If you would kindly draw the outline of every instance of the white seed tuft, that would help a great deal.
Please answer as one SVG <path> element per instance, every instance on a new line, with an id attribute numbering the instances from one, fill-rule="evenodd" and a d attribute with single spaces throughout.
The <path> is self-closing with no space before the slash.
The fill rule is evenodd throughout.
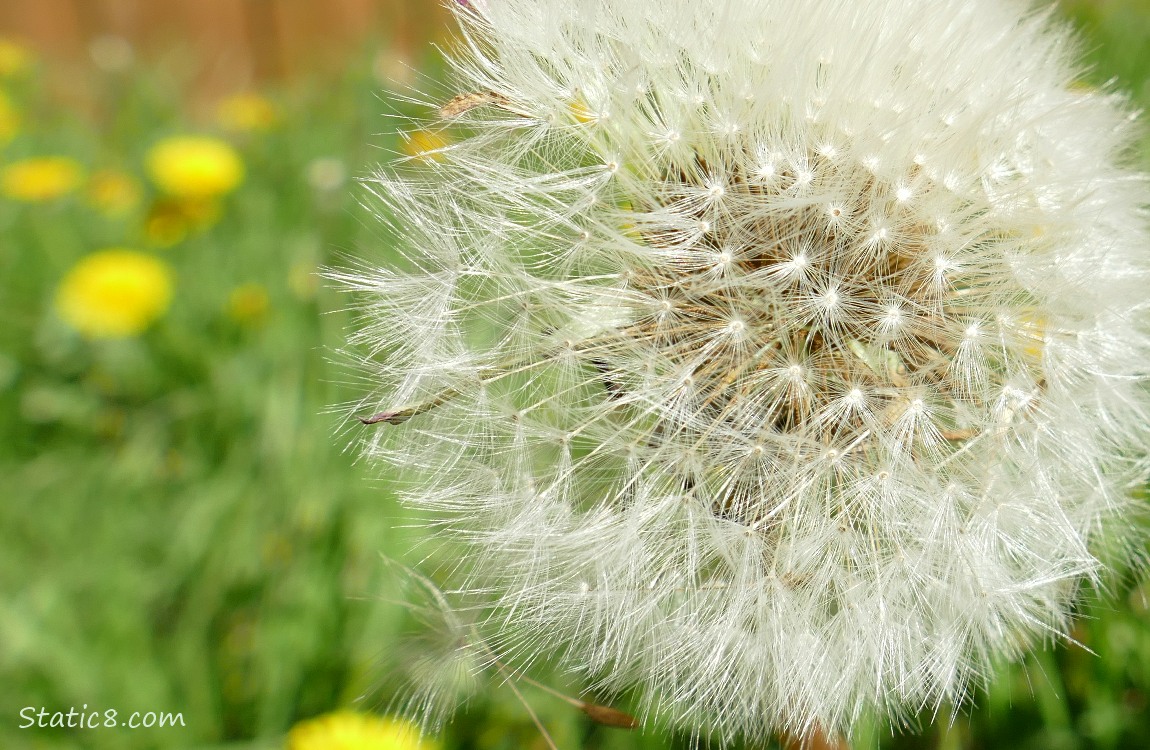
<path id="1" fill-rule="evenodd" d="M 638 694 L 645 714 L 723 740 L 813 729 L 848 731 L 869 710 L 898 721 L 964 697 L 999 658 L 1017 658 L 1030 643 L 1066 630 L 1081 580 L 1100 574 L 1099 548 L 1133 549 L 1130 489 L 1147 479 L 1150 255 L 1144 184 L 1120 164 L 1132 127 L 1118 98 L 1076 87 L 1066 31 L 1011 0 L 579 0 L 489 0 L 454 5 L 469 42 L 453 62 L 458 92 L 484 92 L 484 102 L 448 123 L 453 144 L 434 162 L 407 161 L 373 184 L 402 249 L 391 267 L 339 277 L 367 299 L 353 344 L 367 350 L 378 392 L 361 404 L 374 421 L 366 452 L 409 476 L 408 504 L 437 516 L 436 534 L 468 545 L 451 585 L 486 643 L 516 668 L 553 658 L 601 694 Z"/>

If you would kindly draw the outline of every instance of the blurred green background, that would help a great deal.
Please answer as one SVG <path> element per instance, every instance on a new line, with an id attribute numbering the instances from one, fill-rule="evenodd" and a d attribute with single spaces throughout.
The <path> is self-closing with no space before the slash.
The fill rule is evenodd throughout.
<path id="1" fill-rule="evenodd" d="M 398 687 L 388 665 L 408 624 L 383 557 L 409 561 L 421 531 L 407 527 L 384 477 L 358 462 L 339 410 L 363 389 L 339 349 L 352 320 L 347 299 L 317 278 L 317 269 L 383 260 L 390 250 L 354 179 L 412 146 L 393 134 L 404 115 L 425 115 L 392 95 L 412 83 L 449 98 L 432 43 L 448 34 L 445 16 L 432 3 L 356 0 L 329 5 L 289 0 L 156 1 L 2 0 L 0 28 L 0 748 L 282 748 L 291 727 L 339 708 L 384 715 Z M 1073 637 L 1086 647 L 1052 645 L 1018 666 L 1003 665 L 992 686 L 951 722 L 923 717 L 921 732 L 894 736 L 884 726 L 862 728 L 856 748 L 1150 748 L 1150 577 L 1123 570 L 1109 592 L 1088 602 Z M 1150 106 L 1150 4 L 1144 0 L 1079 0 L 1059 6 L 1082 30 L 1092 86 L 1114 81 L 1142 107 Z M 444 748 L 544 748 L 546 744 L 512 691 L 495 679 L 438 740 Z M 529 685 L 520 686 L 561 749 L 687 747 L 686 739 L 597 727 L 566 704 Z M 24 707 L 59 711 L 180 712 L 186 726 L 148 729 L 21 728 Z M 297 741 L 300 750 L 398 750 L 417 745 L 347 725 L 342 740 Z M 172 150 L 171 136 L 204 135 L 208 149 Z M 107 284 L 130 289 L 133 302 L 108 311 Z M 130 250 L 95 264 L 90 257 L 107 248 Z M 1150 136 L 1139 157 L 1150 168 Z"/>

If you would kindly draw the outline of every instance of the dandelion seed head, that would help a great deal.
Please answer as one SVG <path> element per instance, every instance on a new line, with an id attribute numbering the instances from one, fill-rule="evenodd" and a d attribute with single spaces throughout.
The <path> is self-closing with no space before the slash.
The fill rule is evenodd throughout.
<path id="1" fill-rule="evenodd" d="M 378 392 L 362 408 L 405 417 L 368 437 L 367 452 L 413 476 L 408 503 L 438 516 L 443 534 L 470 546 L 456 588 L 494 649 L 532 661 L 553 657 L 604 694 L 637 691 L 646 714 L 722 740 L 820 728 L 847 731 L 868 711 L 897 721 L 964 697 L 999 658 L 1017 658 L 1028 644 L 1066 629 L 1080 580 L 1099 575 L 1103 532 L 1128 540 L 1132 531 L 1112 520 L 1139 510 L 1128 489 L 1146 478 L 1150 404 L 1143 382 L 1150 365 L 1145 288 L 1150 272 L 1143 187 L 1118 160 L 1132 132 L 1118 98 L 1074 88 L 1065 30 L 1011 2 L 879 0 L 862 10 L 844 0 L 750 2 L 496 0 L 457 13 L 468 41 L 454 63 L 459 92 L 488 92 L 451 121 L 453 143 L 433 170 L 400 164 L 373 185 L 404 245 L 402 264 L 340 277 L 368 300 L 353 342 L 369 350 Z M 571 109 L 577 95 L 596 116 L 547 117 Z"/>

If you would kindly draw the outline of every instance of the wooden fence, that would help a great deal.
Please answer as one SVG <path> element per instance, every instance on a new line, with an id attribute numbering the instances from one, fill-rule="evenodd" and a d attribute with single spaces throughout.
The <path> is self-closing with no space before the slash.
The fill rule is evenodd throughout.
<path id="1" fill-rule="evenodd" d="M 190 50 L 207 74 L 207 85 L 213 88 L 240 88 L 251 83 L 336 66 L 369 39 L 381 40 L 396 58 L 415 58 L 447 29 L 447 15 L 439 0 L 0 0 L 0 35 L 24 41 L 46 57 L 81 64 L 89 61 L 93 48 L 109 41 L 146 59 L 171 49 Z"/>

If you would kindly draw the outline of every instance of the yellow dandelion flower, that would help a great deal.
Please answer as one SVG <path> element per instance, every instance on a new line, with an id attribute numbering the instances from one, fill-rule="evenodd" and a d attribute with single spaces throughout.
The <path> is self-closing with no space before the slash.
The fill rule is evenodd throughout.
<path id="1" fill-rule="evenodd" d="M 205 230 L 215 224 L 220 216 L 220 207 L 217 200 L 209 198 L 200 199 L 188 198 L 164 198 L 156 201 L 150 208 L 144 222 L 144 235 L 150 244 L 160 247 L 169 247 L 182 241 L 190 234 Z"/>
<path id="2" fill-rule="evenodd" d="M 200 199 L 222 196 L 232 191 L 242 182 L 244 175 L 243 163 L 234 148 L 224 141 L 206 136 L 178 136 L 162 140 L 151 148 L 147 157 L 147 167 L 153 181 L 164 192 L 175 197 Z"/>
<path id="3" fill-rule="evenodd" d="M 0 147 L 4 146 L 13 139 L 20 129 L 20 117 L 10 98 L 0 90 Z"/>
<path id="4" fill-rule="evenodd" d="M 55 304 L 59 316 L 69 325 L 89 338 L 121 338 L 138 335 L 167 310 L 172 296 L 172 275 L 168 266 L 155 257 L 129 249 L 113 248 L 93 253 L 80 260 L 68 273 L 58 288 Z"/>
<path id="5" fill-rule="evenodd" d="M 235 288 L 231 291 L 226 308 L 226 312 L 229 318 L 240 325 L 255 326 L 262 324 L 266 318 L 270 305 L 269 296 L 266 290 L 262 285 L 255 283 L 248 283 Z"/>
<path id="6" fill-rule="evenodd" d="M 31 67 L 33 60 L 33 55 L 27 47 L 11 39 L 0 38 L 0 78 L 17 76 L 25 72 Z"/>
<path id="7" fill-rule="evenodd" d="M 0 170 L 0 193 L 11 199 L 32 202 L 45 202 L 59 198 L 75 190 L 83 180 L 83 167 L 77 162 L 69 158 L 53 156 L 29 158 L 11 163 Z"/>
<path id="8" fill-rule="evenodd" d="M 403 145 L 403 151 L 409 156 L 423 160 L 442 161 L 441 150 L 448 146 L 448 142 L 441 134 L 426 130 L 418 130 L 409 134 Z"/>
<path id="9" fill-rule="evenodd" d="M 140 203 L 142 191 L 138 181 L 130 174 L 115 169 L 106 169 L 93 174 L 88 181 L 86 196 L 89 204 L 110 218 L 120 217 L 131 212 Z"/>
<path id="10" fill-rule="evenodd" d="M 221 101 L 217 106 L 216 119 L 220 126 L 233 132 L 261 132 L 269 130 L 277 125 L 280 118 L 278 109 L 269 99 L 256 94 L 246 93 L 231 96 Z"/>
<path id="11" fill-rule="evenodd" d="M 380 717 L 348 711 L 338 711 L 297 724 L 290 732 L 287 739 L 287 750 L 438 750 L 439 744 L 422 738 L 414 725 L 400 719 Z"/>

